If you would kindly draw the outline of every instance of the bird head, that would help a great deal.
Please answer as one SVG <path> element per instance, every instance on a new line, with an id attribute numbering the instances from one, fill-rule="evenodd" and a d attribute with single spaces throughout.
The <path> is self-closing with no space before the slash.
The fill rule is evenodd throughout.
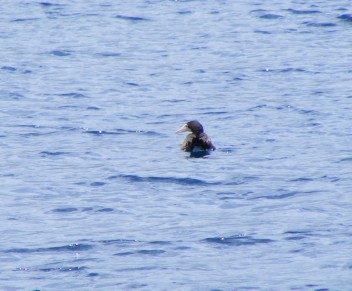
<path id="1" fill-rule="evenodd" d="M 177 133 L 181 133 L 184 132 L 189 131 L 196 135 L 197 136 L 204 132 L 203 127 L 200 122 L 197 121 L 197 120 L 193 120 L 188 122 L 175 132 Z"/>

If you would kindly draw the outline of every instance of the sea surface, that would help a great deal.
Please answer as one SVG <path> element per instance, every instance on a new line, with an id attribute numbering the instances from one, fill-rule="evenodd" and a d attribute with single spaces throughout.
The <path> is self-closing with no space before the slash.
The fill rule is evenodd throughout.
<path id="1" fill-rule="evenodd" d="M 149 0 L 114 1 L 52 0 L 1 0 L 0 21 L 0 290 L 340 290 L 352 290 L 352 2 L 348 0 L 315 1 Z M 193 158 L 179 149 L 185 136 L 174 132 L 192 118 L 199 120 L 218 149 L 203 158 Z"/>

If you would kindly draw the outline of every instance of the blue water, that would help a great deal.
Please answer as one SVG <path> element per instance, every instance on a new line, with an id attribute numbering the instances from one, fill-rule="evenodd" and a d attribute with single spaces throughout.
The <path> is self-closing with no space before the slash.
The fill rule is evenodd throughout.
<path id="1" fill-rule="evenodd" d="M 0 20 L 0 97 L 1 201 L 0 290 L 352 290 L 352 150 L 351 146 L 352 102 L 352 10 L 351 1 L 245 1 L 213 0 L 53 1 L 2 0 Z M 175 135 L 174 131 L 192 118 L 200 121 L 218 149 L 205 158 L 191 158 L 179 148 L 185 135 Z"/>

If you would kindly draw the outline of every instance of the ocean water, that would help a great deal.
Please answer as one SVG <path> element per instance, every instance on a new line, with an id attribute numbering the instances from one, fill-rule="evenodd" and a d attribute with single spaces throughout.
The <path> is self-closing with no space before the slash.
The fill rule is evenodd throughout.
<path id="1" fill-rule="evenodd" d="M 352 102 L 352 1 L 243 1 L 215 0 L 49 1 L 3 0 L 0 18 L 0 97 L 1 203 L 0 290 L 352 290 L 352 150 L 351 146 Z M 174 131 L 192 118 L 200 121 L 218 149 L 205 158 L 191 158 L 179 149 L 185 135 L 176 135 Z"/>

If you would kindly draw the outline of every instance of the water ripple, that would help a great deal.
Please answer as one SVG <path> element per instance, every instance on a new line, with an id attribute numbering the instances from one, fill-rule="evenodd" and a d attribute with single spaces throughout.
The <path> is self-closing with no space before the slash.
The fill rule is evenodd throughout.
<path id="1" fill-rule="evenodd" d="M 7 253 L 30 253 L 49 252 L 57 252 L 76 251 L 84 251 L 89 250 L 93 248 L 93 246 L 94 245 L 74 243 L 76 244 L 72 244 L 63 246 L 56 247 L 40 248 L 20 248 L 10 249 L 3 252 Z"/>
<path id="2" fill-rule="evenodd" d="M 344 14 L 339 16 L 336 18 L 343 20 L 343 21 L 352 22 L 352 14 Z"/>
<path id="3" fill-rule="evenodd" d="M 219 183 L 212 183 L 197 179 L 191 178 L 186 178 L 164 177 L 157 177 L 153 176 L 147 177 L 143 177 L 135 175 L 119 175 L 117 176 L 111 176 L 107 179 L 112 179 L 121 178 L 130 182 L 136 182 L 167 183 L 171 183 L 183 185 L 188 185 L 195 186 L 193 185 L 203 186 L 217 184 Z"/>
<path id="4" fill-rule="evenodd" d="M 293 14 L 314 14 L 321 13 L 321 11 L 317 10 L 304 10 L 290 9 L 286 9 L 286 11 L 291 12 Z"/>
<path id="5" fill-rule="evenodd" d="M 126 20 L 134 22 L 144 21 L 148 21 L 149 19 L 142 17 L 131 16 L 121 15 L 116 15 L 115 18 L 119 19 Z"/>
<path id="6" fill-rule="evenodd" d="M 207 238 L 202 241 L 204 241 L 208 243 L 221 244 L 219 245 L 235 246 L 252 245 L 261 244 L 265 244 L 274 242 L 274 240 L 270 239 L 262 239 L 254 238 L 250 236 L 238 235 L 233 235 L 235 236 L 225 237 L 217 237 Z"/>

